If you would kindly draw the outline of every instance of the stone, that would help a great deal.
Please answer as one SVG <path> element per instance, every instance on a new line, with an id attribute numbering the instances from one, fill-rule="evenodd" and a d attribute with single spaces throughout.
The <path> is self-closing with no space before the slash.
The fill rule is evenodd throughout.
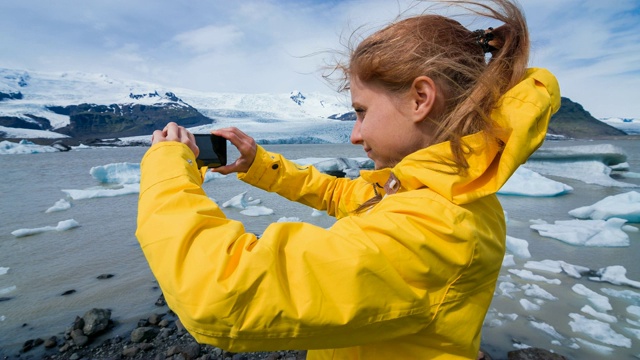
<path id="1" fill-rule="evenodd" d="M 107 309 L 99 309 L 95 308 L 88 311 L 83 317 L 85 324 L 83 328 L 84 334 L 88 336 L 98 333 L 104 330 L 108 327 L 111 315 L 111 311 Z"/>
<path id="2" fill-rule="evenodd" d="M 76 329 L 71 332 L 71 339 L 72 337 L 74 343 L 77 347 L 81 347 L 85 345 L 89 342 L 89 337 L 85 335 L 81 329 Z"/>
<path id="3" fill-rule="evenodd" d="M 127 357 L 133 357 L 138 354 L 138 352 L 141 350 L 136 346 L 131 346 L 133 347 L 128 347 L 123 349 L 122 352 L 122 356 Z"/>
<path id="4" fill-rule="evenodd" d="M 44 347 L 48 349 L 57 346 L 57 344 L 58 340 L 56 336 L 51 336 L 51 337 L 44 341 Z"/>
<path id="5" fill-rule="evenodd" d="M 566 360 L 565 357 L 558 354 L 553 353 L 547 350 L 538 348 L 528 348 L 508 352 L 508 360 Z"/>
<path id="6" fill-rule="evenodd" d="M 139 343 L 148 340 L 152 340 L 158 335 L 159 331 L 158 329 L 150 327 L 138 327 L 131 332 L 131 341 L 134 343 Z"/>

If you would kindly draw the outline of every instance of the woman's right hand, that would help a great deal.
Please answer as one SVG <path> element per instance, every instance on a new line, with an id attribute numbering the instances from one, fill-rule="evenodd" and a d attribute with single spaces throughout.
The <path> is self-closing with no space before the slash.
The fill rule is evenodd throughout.
<path id="1" fill-rule="evenodd" d="M 240 156 L 231 164 L 210 169 L 212 172 L 216 172 L 224 175 L 235 172 L 247 172 L 254 161 L 257 151 L 257 145 L 254 139 L 235 127 L 230 127 L 210 131 L 212 134 L 220 136 L 228 140 L 238 149 Z"/>

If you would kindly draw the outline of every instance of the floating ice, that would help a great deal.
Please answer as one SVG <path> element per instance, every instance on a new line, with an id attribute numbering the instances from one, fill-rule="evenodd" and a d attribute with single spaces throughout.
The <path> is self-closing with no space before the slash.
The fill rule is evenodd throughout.
<path id="1" fill-rule="evenodd" d="M 620 347 L 629 348 L 631 347 L 631 340 L 628 338 L 612 330 L 608 323 L 593 319 L 589 319 L 577 313 L 570 313 L 569 315 L 573 320 L 568 323 L 570 324 L 572 331 L 583 333 L 589 336 L 593 339 L 606 344 Z"/>
<path id="2" fill-rule="evenodd" d="M 617 323 L 617 318 L 614 316 L 605 313 L 599 312 L 590 306 L 588 305 L 584 305 L 581 309 L 581 311 L 587 314 L 592 316 L 597 319 L 603 321 L 610 323 Z"/>
<path id="3" fill-rule="evenodd" d="M 73 219 L 68 219 L 70 220 L 66 220 L 58 222 L 57 226 L 49 226 L 37 228 L 27 229 L 19 229 L 12 232 L 11 234 L 17 237 L 23 237 L 40 233 L 50 231 L 63 231 L 71 229 L 80 226 L 78 222 Z"/>
<path id="4" fill-rule="evenodd" d="M 629 246 L 629 236 L 621 229 L 627 220 L 617 218 L 613 218 L 606 220 L 570 220 L 556 221 L 552 224 L 545 223 L 531 224 L 530 228 L 538 231 L 541 236 L 549 237 L 574 245 L 600 247 L 624 247 Z"/>
<path id="5" fill-rule="evenodd" d="M 233 197 L 222 204 L 223 208 L 233 207 L 231 208 L 245 209 L 250 206 L 254 206 L 260 204 L 261 200 L 257 199 L 253 199 L 252 197 L 247 196 L 247 192 L 245 191 Z"/>
<path id="6" fill-rule="evenodd" d="M 547 178 L 533 171 L 520 166 L 498 192 L 498 194 L 507 195 L 516 195 L 536 197 L 551 197 L 561 195 L 572 191 L 574 189 L 567 185 Z"/>
<path id="7" fill-rule="evenodd" d="M 635 336 L 636 339 L 640 340 L 640 329 L 631 328 L 627 327 L 624 327 L 625 330 Z"/>
<path id="8" fill-rule="evenodd" d="M 599 294 L 581 284 L 575 284 L 572 288 L 573 291 L 580 295 L 586 297 L 589 302 L 598 310 L 602 312 L 612 310 L 612 307 L 607 297 Z"/>
<path id="9" fill-rule="evenodd" d="M 274 210 L 271 209 L 263 206 L 248 206 L 248 207 L 241 211 L 239 212 L 242 214 L 248 216 L 259 216 L 270 215 L 274 213 Z"/>
<path id="10" fill-rule="evenodd" d="M 569 211 L 569 214 L 577 218 L 582 219 L 607 220 L 614 217 L 628 220 L 630 222 L 640 222 L 640 193 L 634 191 L 625 193 L 609 196 L 589 206 L 580 207 Z"/>
<path id="11" fill-rule="evenodd" d="M 504 259 L 503 257 L 502 267 L 506 267 L 515 266 L 516 264 L 514 259 L 514 255 L 510 254 L 505 254 Z"/>
<path id="12" fill-rule="evenodd" d="M 296 217 L 282 217 L 278 219 L 277 222 L 301 222 L 300 218 Z"/>
<path id="13" fill-rule="evenodd" d="M 561 147 L 544 147 L 536 150 L 524 165 L 527 168 L 543 175 L 548 175 L 575 179 L 590 184 L 595 184 L 604 186 L 627 187 L 637 187 L 636 185 L 622 182 L 612 179 L 610 175 L 612 171 L 611 167 L 623 163 L 627 161 L 627 156 L 624 150 L 620 147 L 609 144 L 602 144 L 598 145 L 592 145 Z"/>
<path id="14" fill-rule="evenodd" d="M 514 269 L 510 269 L 507 271 L 521 278 L 526 280 L 537 281 L 545 282 L 545 283 L 557 285 L 561 284 L 561 281 L 558 279 L 549 279 L 543 276 L 534 274 L 531 271 L 527 270 Z"/>
<path id="15" fill-rule="evenodd" d="M 0 275 L 3 275 L 7 273 L 10 269 L 11 268 L 5 267 L 0 267 Z"/>
<path id="16" fill-rule="evenodd" d="M 60 199 L 51 207 L 46 210 L 45 213 L 49 213 L 54 212 L 67 210 L 67 209 L 71 208 L 71 203 L 65 199 Z"/>
<path id="17" fill-rule="evenodd" d="M 630 290 L 619 290 L 608 288 L 601 288 L 602 292 L 610 296 L 622 299 L 628 300 L 640 306 L 640 293 Z"/>
<path id="18" fill-rule="evenodd" d="M 640 288 L 640 282 L 628 279 L 626 276 L 627 269 L 622 266 L 618 265 L 614 265 L 599 269 L 594 276 L 589 277 L 590 280 L 595 281 L 609 282 L 615 285 L 625 285 L 637 288 Z"/>
<path id="19" fill-rule="evenodd" d="M 3 295 L 8 294 L 16 290 L 17 287 L 15 285 L 0 289 L 0 295 Z"/>
<path id="20" fill-rule="evenodd" d="M 326 214 L 326 212 L 315 209 L 314 208 L 311 214 L 312 217 L 318 217 Z"/>
<path id="21" fill-rule="evenodd" d="M 631 305 L 626 308 L 626 310 L 627 312 L 634 315 L 638 317 L 640 317 L 640 306 Z"/>
<path id="22" fill-rule="evenodd" d="M 500 282 L 498 285 L 498 289 L 501 295 L 505 296 L 511 299 L 515 298 L 510 294 L 522 291 L 514 284 L 510 282 Z"/>
<path id="23" fill-rule="evenodd" d="M 528 296 L 545 300 L 554 301 L 559 299 L 553 295 L 539 286 L 535 284 L 526 284 L 521 287 L 524 291 L 525 295 Z"/>
<path id="24" fill-rule="evenodd" d="M 535 304 L 530 301 L 526 299 L 520 299 L 519 302 L 523 309 L 527 311 L 537 311 L 541 309 L 541 308 L 539 305 Z"/>
<path id="25" fill-rule="evenodd" d="M 549 324 L 543 322 L 529 321 L 530 325 L 537 329 L 538 329 L 549 335 L 555 339 L 561 340 L 565 338 L 561 335 L 561 334 L 556 331 L 554 327 Z"/>
<path id="26" fill-rule="evenodd" d="M 59 150 L 53 147 L 49 146 L 36 145 L 32 142 L 26 140 L 22 140 L 18 143 L 7 141 L 0 141 L 0 154 L 31 154 L 53 152 L 58 152 Z"/>
<path id="27" fill-rule="evenodd" d="M 110 184 L 110 183 L 117 184 L 134 184 L 140 182 L 140 163 L 135 163 L 122 162 L 120 163 L 113 163 L 101 166 L 92 167 L 89 172 L 92 177 L 101 183 Z"/>
<path id="28" fill-rule="evenodd" d="M 528 249 L 528 243 L 526 240 L 520 239 L 507 235 L 506 238 L 506 246 L 507 250 L 515 256 L 519 258 L 530 258 L 531 255 Z"/>
<path id="29" fill-rule="evenodd" d="M 81 200 L 95 198 L 112 197 L 139 193 L 140 189 L 140 184 L 124 184 L 123 185 L 105 188 L 106 187 L 96 187 L 82 190 L 78 189 L 63 189 L 62 191 L 68 195 L 74 200 Z"/>
<path id="30" fill-rule="evenodd" d="M 574 265 L 567 263 L 563 261 L 549 260 L 544 260 L 540 261 L 527 261 L 523 266 L 528 269 L 546 271 L 556 273 L 561 273 L 563 272 L 572 277 L 577 278 L 581 278 L 583 273 L 584 274 L 590 271 L 590 269 L 586 267 Z"/>
<path id="31" fill-rule="evenodd" d="M 610 355 L 613 353 L 614 349 L 610 347 L 593 343 L 586 340 L 579 338 L 574 339 L 584 346 L 594 351 L 604 355 Z"/>

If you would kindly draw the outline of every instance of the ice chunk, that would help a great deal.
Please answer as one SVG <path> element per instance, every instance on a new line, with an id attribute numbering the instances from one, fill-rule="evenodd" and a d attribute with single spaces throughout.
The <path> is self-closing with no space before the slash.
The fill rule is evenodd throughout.
<path id="1" fill-rule="evenodd" d="M 605 313 L 599 312 L 590 306 L 588 305 L 584 305 L 581 309 L 581 311 L 592 316 L 597 319 L 603 321 L 610 323 L 615 323 L 617 322 L 617 318 L 615 316 L 609 315 Z"/>
<path id="2" fill-rule="evenodd" d="M 545 300 L 549 300 L 554 301 L 559 299 L 553 295 L 539 286 L 535 284 L 526 284 L 521 287 L 524 291 L 525 295 L 528 296 L 537 298 Z"/>
<path id="3" fill-rule="evenodd" d="M 537 329 L 538 329 L 549 335 L 555 339 L 556 339 L 560 340 L 565 338 L 561 335 L 561 334 L 556 331 L 554 327 L 549 324 L 543 322 L 529 321 L 530 325 Z"/>
<path id="4" fill-rule="evenodd" d="M 60 199 L 51 207 L 46 210 L 45 213 L 49 213 L 53 212 L 62 211 L 69 209 L 71 207 L 71 203 L 65 199 Z"/>
<path id="5" fill-rule="evenodd" d="M 136 183 L 137 184 L 124 184 L 119 186 L 106 188 L 104 187 L 98 187 L 81 190 L 77 189 L 63 189 L 62 191 L 68 195 L 74 200 L 82 200 L 95 198 L 112 197 L 139 193 L 140 189 L 140 185 Z"/>
<path id="6" fill-rule="evenodd" d="M 627 220 L 630 222 L 640 222 L 640 193 L 634 191 L 625 193 L 609 196 L 589 206 L 585 206 L 571 210 L 569 214 L 577 218 L 582 219 L 605 220 L 615 217 Z"/>
<path id="7" fill-rule="evenodd" d="M 572 191 L 574 189 L 567 185 L 547 178 L 533 171 L 520 166 L 498 192 L 498 194 L 507 195 L 515 195 L 537 197 L 550 197 L 564 194 Z"/>
<path id="8" fill-rule="evenodd" d="M 557 221 L 553 224 L 531 224 L 530 228 L 538 231 L 541 236 L 553 238 L 573 245 L 582 246 L 605 247 L 624 247 L 629 246 L 629 236 L 622 230 L 622 226 L 626 223 L 626 219 L 612 218 L 607 220 L 571 220 Z"/>
<path id="9" fill-rule="evenodd" d="M 140 163 L 135 163 L 122 162 L 120 163 L 113 163 L 101 166 L 92 167 L 89 172 L 92 177 L 102 183 L 125 184 L 134 184 L 140 182 Z"/>
<path id="10" fill-rule="evenodd" d="M 613 309 L 607 297 L 599 294 L 581 284 L 575 284 L 572 288 L 573 291 L 580 295 L 585 296 L 590 303 L 597 309 L 602 312 L 605 312 Z"/>
<path id="11" fill-rule="evenodd" d="M 506 246 L 507 250 L 515 256 L 519 258 L 530 258 L 531 255 L 528 249 L 528 243 L 526 240 L 520 239 L 507 235 L 506 240 Z"/>
<path id="12" fill-rule="evenodd" d="M 628 338 L 612 330 L 609 324 L 599 320 L 589 319 L 577 313 L 570 313 L 569 315 L 573 320 L 568 323 L 573 331 L 583 333 L 589 336 L 593 339 L 605 344 L 627 348 L 631 348 L 631 340 Z"/>
<path id="13" fill-rule="evenodd" d="M 300 218 L 296 217 L 282 217 L 278 219 L 277 222 L 301 222 Z"/>
<path id="14" fill-rule="evenodd" d="M 3 295 L 8 294 L 16 290 L 17 287 L 15 285 L 4 288 L 1 288 L 0 291 L 0 295 Z"/>
<path id="15" fill-rule="evenodd" d="M 516 264 L 514 260 L 514 255 L 509 254 L 505 254 L 504 259 L 503 257 L 502 267 L 506 267 L 515 266 Z"/>
<path id="16" fill-rule="evenodd" d="M 539 281 L 545 282 L 549 284 L 553 284 L 558 285 L 562 282 L 558 279 L 549 279 L 543 276 L 534 274 L 531 271 L 527 270 L 513 269 L 508 269 L 509 272 L 526 280 Z"/>
<path id="17" fill-rule="evenodd" d="M 254 206 L 260 204 L 262 200 L 256 199 L 252 199 L 254 198 L 248 196 L 246 191 L 233 197 L 227 201 L 222 204 L 223 208 L 233 207 L 231 208 L 245 209 L 250 206 Z"/>
<path id="18" fill-rule="evenodd" d="M 274 213 L 274 210 L 271 209 L 263 206 L 249 206 L 244 209 L 244 210 L 240 211 L 241 214 L 248 216 L 252 216 L 254 217 L 259 216 L 270 215 Z"/>
<path id="19" fill-rule="evenodd" d="M 627 269 L 622 266 L 618 265 L 614 265 L 599 269 L 594 276 L 589 277 L 590 280 L 595 281 L 609 282 L 615 285 L 626 285 L 637 288 L 640 288 L 640 282 L 628 279 L 626 276 Z"/>
<path id="20" fill-rule="evenodd" d="M 66 220 L 58 222 L 57 226 L 49 226 L 37 228 L 26 229 L 19 229 L 12 232 L 11 234 L 17 237 L 23 237 L 40 233 L 50 231 L 63 231 L 71 229 L 80 226 L 78 222 L 73 219 L 68 219 L 70 220 Z"/>
<path id="21" fill-rule="evenodd" d="M 7 273 L 10 269 L 11 268 L 5 267 L 0 267 L 0 275 L 3 275 Z"/>
<path id="22" fill-rule="evenodd" d="M 559 273 L 563 272 L 572 277 L 577 278 L 581 278 L 583 274 L 589 272 L 590 268 L 569 264 L 563 261 L 549 260 L 543 260 L 541 261 L 527 261 L 524 265 L 525 268 L 535 270 L 539 270 L 551 272 L 555 273 Z"/>
<path id="23" fill-rule="evenodd" d="M 537 311 L 541 309 L 541 308 L 539 305 L 535 304 L 530 301 L 526 299 L 520 299 L 519 302 L 522 307 L 527 311 Z"/>

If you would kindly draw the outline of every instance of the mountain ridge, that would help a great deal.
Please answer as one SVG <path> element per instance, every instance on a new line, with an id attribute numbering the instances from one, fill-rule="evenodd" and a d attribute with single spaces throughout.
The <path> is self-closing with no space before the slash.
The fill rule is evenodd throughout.
<path id="1" fill-rule="evenodd" d="M 283 141 L 274 134 L 278 128 L 284 133 L 295 132 L 294 128 L 330 122 L 347 122 L 355 120 L 349 101 L 345 96 L 313 93 L 304 94 L 297 90 L 284 94 L 255 94 L 207 93 L 184 89 L 171 89 L 154 84 L 135 81 L 124 81 L 113 79 L 101 74 L 71 73 L 44 73 L 0 68 L 0 138 L 11 138 L 10 129 L 32 130 L 32 139 L 57 138 L 69 143 L 85 142 L 92 139 L 107 139 L 148 135 L 171 120 L 188 127 L 225 126 L 241 123 L 251 128 L 269 129 L 271 141 Z M 625 132 L 595 118 L 579 104 L 563 96 L 561 108 L 551 119 L 548 133 L 551 138 L 596 138 L 606 136 L 625 136 Z M 347 136 L 339 136 L 340 141 L 347 140 Z M 301 139 L 315 137 L 302 135 Z M 341 132 L 345 126 L 338 126 Z"/>

